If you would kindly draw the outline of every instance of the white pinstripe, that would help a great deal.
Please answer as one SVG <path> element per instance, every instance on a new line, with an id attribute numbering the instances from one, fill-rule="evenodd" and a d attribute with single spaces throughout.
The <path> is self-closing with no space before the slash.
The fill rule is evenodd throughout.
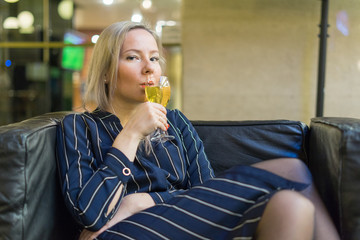
<path id="1" fill-rule="evenodd" d="M 164 236 L 156 231 L 153 230 L 143 225 L 136 222 L 130 221 L 125 219 L 125 220 L 122 221 L 124 222 L 135 225 L 144 229 L 156 235 L 162 239 L 169 240 L 170 240 L 170 239 Z"/>

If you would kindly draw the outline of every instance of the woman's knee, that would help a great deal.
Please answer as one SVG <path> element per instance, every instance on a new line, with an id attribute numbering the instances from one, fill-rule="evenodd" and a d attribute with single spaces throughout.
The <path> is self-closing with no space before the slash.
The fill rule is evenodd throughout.
<path id="1" fill-rule="evenodd" d="M 291 178 L 295 178 L 293 180 L 302 182 L 307 183 L 311 183 L 312 181 L 312 177 L 310 172 L 308 168 L 304 162 L 302 160 L 298 159 L 284 159 L 283 162 L 283 166 L 288 172 L 287 176 Z"/>
<path id="2" fill-rule="evenodd" d="M 275 194 L 269 201 L 266 207 L 258 227 L 256 235 L 259 236 L 263 235 L 268 237 L 273 235 L 273 238 L 263 238 L 266 239 L 289 239 L 288 236 L 291 236 L 304 234 L 308 237 L 300 238 L 301 239 L 310 239 L 314 228 L 314 222 L 315 208 L 311 201 L 299 193 L 291 190 L 281 190 Z"/>
<path id="3" fill-rule="evenodd" d="M 287 179 L 299 182 L 308 183 L 309 185 L 312 181 L 312 178 L 310 172 L 307 167 L 305 163 L 302 160 L 294 158 L 280 158 L 278 159 L 268 160 L 254 164 L 253 166 L 256 167 L 269 171 Z"/>
<path id="4" fill-rule="evenodd" d="M 294 214 L 294 215 L 298 214 L 302 216 L 307 214 L 311 216 L 314 214 L 315 208 L 313 204 L 310 200 L 300 193 L 295 191 L 289 190 L 282 190 L 278 192 L 274 194 L 274 195 L 269 201 L 268 205 L 269 205 L 274 208 L 278 208 L 282 211 L 286 211 L 286 214 L 290 214 L 288 215 Z"/>

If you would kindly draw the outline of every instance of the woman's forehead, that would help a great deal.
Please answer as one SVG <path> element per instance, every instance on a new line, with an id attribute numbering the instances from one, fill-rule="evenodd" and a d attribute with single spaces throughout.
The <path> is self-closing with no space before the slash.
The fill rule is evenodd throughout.
<path id="1" fill-rule="evenodd" d="M 151 33 L 144 29 L 133 29 L 128 32 L 124 40 L 123 47 L 123 51 L 127 51 L 132 49 L 137 50 L 158 51 L 158 48 L 157 43 L 155 39 Z"/>

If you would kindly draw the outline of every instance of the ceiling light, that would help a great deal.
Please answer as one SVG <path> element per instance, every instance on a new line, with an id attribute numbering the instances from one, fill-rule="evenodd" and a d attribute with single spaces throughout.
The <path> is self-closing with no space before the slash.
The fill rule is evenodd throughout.
<path id="1" fill-rule="evenodd" d="M 91 38 L 91 42 L 95 44 L 97 41 L 99 37 L 99 35 L 93 35 Z"/>
<path id="2" fill-rule="evenodd" d="M 61 18 L 62 18 L 66 20 L 70 20 L 72 18 L 73 14 L 73 2 L 70 0 L 63 0 L 59 3 L 58 8 L 58 12 Z"/>
<path id="3" fill-rule="evenodd" d="M 164 26 L 171 27 L 178 25 L 176 21 L 171 21 L 173 20 L 167 21 L 160 20 L 158 21 L 157 21 L 155 29 L 159 36 L 160 34 L 160 37 L 162 33 L 162 29 Z"/>
<path id="4" fill-rule="evenodd" d="M 113 0 L 103 0 L 103 4 L 107 5 L 111 5 L 113 2 Z"/>
<path id="5" fill-rule="evenodd" d="M 131 21 L 134 22 L 141 22 L 142 20 L 142 15 L 139 13 L 134 13 L 131 18 Z"/>
<path id="6" fill-rule="evenodd" d="M 162 32 L 162 28 L 164 24 L 164 21 L 158 21 L 156 25 L 155 29 L 158 35 L 161 36 Z"/>
<path id="7" fill-rule="evenodd" d="M 19 27 L 19 23 L 17 18 L 15 17 L 7 17 L 4 22 L 3 24 L 3 28 L 6 29 L 18 29 Z"/>
<path id="8" fill-rule="evenodd" d="M 34 17 L 32 13 L 28 11 L 23 11 L 19 13 L 17 19 L 18 17 L 18 23 L 20 28 L 19 32 L 23 34 L 30 34 L 34 32 L 34 27 L 33 25 L 34 21 Z"/>
<path id="9" fill-rule="evenodd" d="M 174 21 L 169 20 L 171 21 L 166 21 L 166 26 L 176 26 L 177 23 Z"/>
<path id="10" fill-rule="evenodd" d="M 150 0 L 144 0 L 142 3 L 142 7 L 145 9 L 150 9 L 152 5 L 152 1 Z"/>
<path id="11" fill-rule="evenodd" d="M 33 25 L 34 21 L 34 17 L 32 13 L 28 11 L 21 11 L 18 16 L 18 20 L 20 28 L 29 28 Z"/>
<path id="12" fill-rule="evenodd" d="M 11 3 L 15 3 L 19 1 L 20 0 L 5 0 L 5 2 Z"/>

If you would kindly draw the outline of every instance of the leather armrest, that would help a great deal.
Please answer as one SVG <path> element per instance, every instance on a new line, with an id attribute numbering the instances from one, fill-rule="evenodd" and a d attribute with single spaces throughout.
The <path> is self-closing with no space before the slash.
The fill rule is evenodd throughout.
<path id="1" fill-rule="evenodd" d="M 351 118 L 315 118 L 311 120 L 309 142 L 309 167 L 312 173 L 320 194 L 324 201 L 343 239 L 360 239 L 360 209 L 359 205 L 360 201 L 360 120 Z"/>
<path id="2" fill-rule="evenodd" d="M 74 239 L 70 236 L 75 236 L 71 217 L 67 213 L 60 190 L 60 185 L 56 169 L 55 147 L 57 118 L 58 120 L 67 113 L 51 113 L 32 118 L 24 121 L 0 127 L 0 230 L 0 239 L 24 239 L 28 240 L 47 239 Z"/>

